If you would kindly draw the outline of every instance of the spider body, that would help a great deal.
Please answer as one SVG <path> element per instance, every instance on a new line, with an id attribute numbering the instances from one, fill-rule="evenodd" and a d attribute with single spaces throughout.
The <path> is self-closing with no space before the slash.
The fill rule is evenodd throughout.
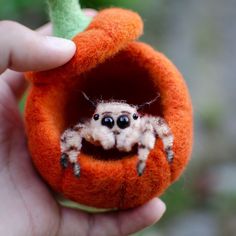
<path id="1" fill-rule="evenodd" d="M 163 118 L 146 115 L 142 115 L 138 113 L 138 106 L 133 106 L 121 101 L 122 102 L 101 102 L 96 105 L 95 113 L 85 124 L 79 123 L 72 128 L 66 130 L 61 137 L 61 164 L 63 168 L 68 168 L 68 162 L 72 164 L 74 175 L 78 177 L 80 176 L 79 156 L 82 146 L 82 140 L 84 139 L 93 145 L 100 146 L 104 149 L 107 150 L 114 148 L 123 152 L 130 152 L 135 145 L 138 145 L 138 155 L 137 172 L 140 177 L 143 174 L 148 156 L 151 150 L 154 148 L 156 140 L 158 137 L 162 140 L 165 153 L 167 157 L 167 161 L 170 162 L 174 159 L 174 154 L 172 150 L 173 144 L 173 136 L 169 127 Z"/>

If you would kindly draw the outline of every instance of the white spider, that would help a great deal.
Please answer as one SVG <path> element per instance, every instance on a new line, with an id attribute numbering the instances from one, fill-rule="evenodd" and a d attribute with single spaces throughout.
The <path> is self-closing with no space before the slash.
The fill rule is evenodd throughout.
<path id="1" fill-rule="evenodd" d="M 66 130 L 61 137 L 61 164 L 63 168 L 68 167 L 68 162 L 72 163 L 74 175 L 78 177 L 80 176 L 80 166 L 78 160 L 81 148 L 82 148 L 82 138 L 94 145 L 99 146 L 106 150 L 115 148 L 120 151 L 130 152 L 135 145 L 138 145 L 138 155 L 137 172 L 140 177 L 143 173 L 146 165 L 146 161 L 150 152 L 150 150 L 154 148 L 155 142 L 157 137 L 161 138 L 168 162 L 172 161 L 174 157 L 174 154 L 172 150 L 173 144 L 173 136 L 170 129 L 162 117 L 156 117 L 148 115 L 142 115 L 138 113 L 138 106 L 130 105 L 122 101 L 120 102 L 100 102 L 97 104 L 93 103 L 84 93 L 85 98 L 93 104 L 96 108 L 93 117 L 84 124 L 79 123 L 72 128 Z"/>

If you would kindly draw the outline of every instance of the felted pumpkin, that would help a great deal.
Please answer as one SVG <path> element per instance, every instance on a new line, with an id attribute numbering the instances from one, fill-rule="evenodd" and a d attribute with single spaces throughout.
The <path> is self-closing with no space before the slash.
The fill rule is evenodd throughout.
<path id="1" fill-rule="evenodd" d="M 146 44 L 135 40 L 142 34 L 143 26 L 141 18 L 134 12 L 116 8 L 100 11 L 83 32 L 78 33 L 73 39 L 77 47 L 75 55 L 67 64 L 52 70 L 41 72 L 29 72 L 25 75 L 32 85 L 27 100 L 25 112 L 26 128 L 29 147 L 34 165 L 43 178 L 55 192 L 59 193 L 67 199 L 89 206 L 100 208 L 115 208 L 124 209 L 138 206 L 157 196 L 161 195 L 181 174 L 189 159 L 192 146 L 192 108 L 188 90 L 181 74 L 171 62 L 161 53 L 156 51 Z M 88 117 L 93 113 L 81 94 L 83 90 L 92 98 L 125 100 L 130 104 L 141 104 L 153 99 L 156 95 L 161 94 L 159 100 L 142 111 L 146 114 L 163 117 L 169 125 L 174 136 L 174 144 L 173 148 L 175 155 L 173 162 L 169 163 L 166 158 L 161 141 L 157 139 L 155 147 L 149 154 L 145 171 L 142 176 L 138 176 L 136 171 L 137 153 L 121 153 L 113 151 L 100 150 L 84 143 L 80 156 L 81 175 L 78 179 L 73 174 L 72 168 L 63 169 L 60 164 L 61 151 L 60 146 L 60 137 L 67 128 L 77 123 L 81 118 Z"/>

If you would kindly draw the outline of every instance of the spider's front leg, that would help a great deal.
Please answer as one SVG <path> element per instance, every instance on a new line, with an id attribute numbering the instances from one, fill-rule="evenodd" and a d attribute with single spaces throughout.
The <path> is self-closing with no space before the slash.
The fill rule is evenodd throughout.
<path id="1" fill-rule="evenodd" d="M 139 142 L 138 147 L 138 158 L 139 160 L 137 166 L 137 171 L 139 176 L 141 176 L 142 175 L 144 171 L 146 166 L 146 162 L 151 149 L 153 149 L 155 144 L 155 137 L 154 130 L 152 125 L 146 117 L 143 117 L 142 120 L 141 126 L 142 128 Z"/>
<path id="2" fill-rule="evenodd" d="M 151 117 L 150 120 L 156 133 L 161 139 L 163 143 L 165 153 L 166 153 L 167 158 L 168 162 L 172 162 L 174 157 L 174 153 L 172 149 L 173 149 L 173 144 L 174 138 L 170 128 L 169 127 L 163 118 L 159 117 Z"/>
<path id="3" fill-rule="evenodd" d="M 146 166 L 146 161 L 150 152 L 150 150 L 154 148 L 156 137 L 157 136 L 161 138 L 167 158 L 168 162 L 172 161 L 174 157 L 174 153 L 172 149 L 173 147 L 173 142 L 174 138 L 170 129 L 164 119 L 159 117 L 145 117 L 145 115 L 142 119 L 142 134 L 140 140 L 138 152 L 138 156 L 139 160 L 137 167 L 137 169 L 139 176 L 142 175 Z"/>
<path id="4" fill-rule="evenodd" d="M 82 132 L 84 128 L 84 125 L 80 124 L 78 124 L 72 128 L 68 129 L 62 134 L 60 143 L 61 145 L 61 157 L 60 161 L 63 168 L 67 168 L 68 166 L 68 162 L 72 163 L 74 175 L 78 177 L 80 176 L 80 166 L 78 162 L 78 156 L 82 147 L 82 141 L 83 135 L 82 137 Z"/>

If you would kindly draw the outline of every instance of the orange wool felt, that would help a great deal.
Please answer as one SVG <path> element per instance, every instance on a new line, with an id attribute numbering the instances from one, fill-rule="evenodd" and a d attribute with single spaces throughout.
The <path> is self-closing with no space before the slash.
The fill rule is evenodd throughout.
<path id="1" fill-rule="evenodd" d="M 82 204 L 99 208 L 119 208 L 123 209 L 138 206 L 163 193 L 169 185 L 179 177 L 188 162 L 192 146 L 192 108 L 189 94 L 185 83 L 181 75 L 174 65 L 162 54 L 154 50 L 150 46 L 134 40 L 142 33 L 143 22 L 137 14 L 127 10 L 119 9 L 108 9 L 100 12 L 93 20 L 87 29 L 73 38 L 77 46 L 76 53 L 69 63 L 55 69 L 42 72 L 26 72 L 27 79 L 33 83 L 27 101 L 25 114 L 28 143 L 34 164 L 41 175 L 54 191 L 61 193 L 64 197 Z M 84 91 L 92 98 L 96 98 L 126 100 L 130 104 L 140 104 L 152 100 L 156 95 L 160 94 L 158 101 L 147 107 L 144 113 L 163 117 L 169 125 L 174 135 L 174 144 L 173 148 L 175 155 L 173 162 L 168 164 L 161 140 L 157 139 L 155 147 L 150 153 L 144 175 L 139 177 L 136 170 L 137 158 L 137 153 L 120 153 L 113 151 L 104 151 L 84 143 L 79 159 L 81 170 L 80 178 L 75 177 L 71 168 L 63 169 L 60 164 L 60 136 L 67 128 L 77 123 L 82 118 L 91 116 L 92 112 L 88 104 L 82 96 L 80 91 Z"/>

